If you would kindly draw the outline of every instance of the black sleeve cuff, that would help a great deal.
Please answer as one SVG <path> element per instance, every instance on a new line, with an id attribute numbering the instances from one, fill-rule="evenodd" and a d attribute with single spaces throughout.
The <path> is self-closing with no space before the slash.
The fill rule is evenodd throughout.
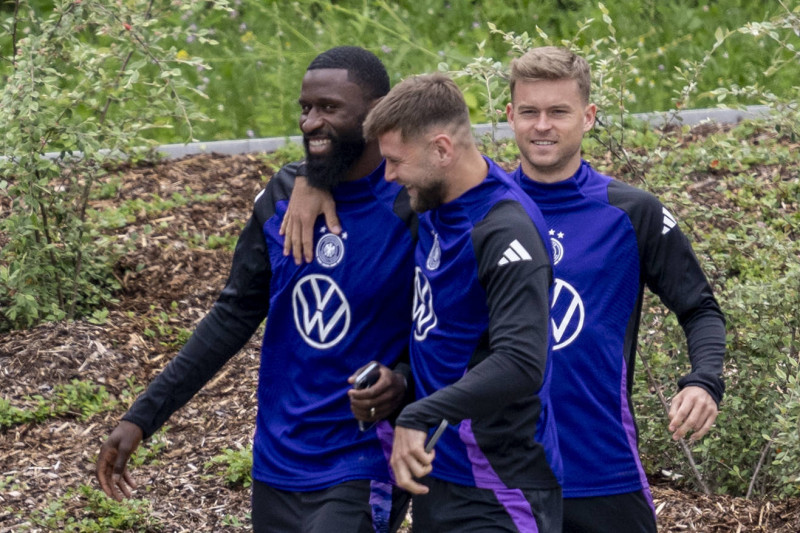
<path id="1" fill-rule="evenodd" d="M 678 382 L 679 390 L 683 390 L 686 386 L 697 386 L 702 388 L 708 392 L 719 406 L 725 390 L 724 380 L 718 375 L 703 373 L 691 373 L 681 378 Z"/>

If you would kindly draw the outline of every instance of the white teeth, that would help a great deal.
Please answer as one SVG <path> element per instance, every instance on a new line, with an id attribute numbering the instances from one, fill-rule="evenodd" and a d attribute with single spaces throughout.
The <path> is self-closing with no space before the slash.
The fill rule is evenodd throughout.
<path id="1" fill-rule="evenodd" d="M 329 143 L 330 141 L 326 139 L 322 139 L 324 140 L 310 140 L 309 142 L 309 146 L 320 147 L 325 145 Z"/>
<path id="2" fill-rule="evenodd" d="M 541 145 L 545 146 L 547 145 L 551 145 L 555 144 L 555 142 L 549 141 L 534 141 L 533 143 L 536 145 Z"/>

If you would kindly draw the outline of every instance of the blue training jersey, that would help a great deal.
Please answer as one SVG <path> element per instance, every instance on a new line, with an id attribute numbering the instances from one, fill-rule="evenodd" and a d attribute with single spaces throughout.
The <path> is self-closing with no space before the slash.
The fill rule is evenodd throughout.
<path id="1" fill-rule="evenodd" d="M 680 381 L 679 386 L 695 385 L 705 388 L 719 403 L 724 389 L 721 378 L 725 339 L 724 319 L 689 243 L 677 225 L 674 217 L 653 195 L 600 174 L 584 161 L 575 175 L 568 180 L 549 184 L 533 182 L 519 169 L 511 176 L 538 205 L 546 221 L 553 254 L 554 283 L 551 315 L 553 340 L 553 384 L 550 397 L 558 424 L 558 435 L 564 470 L 563 491 L 565 498 L 603 496 L 637 491 L 649 487 L 638 453 L 637 431 L 631 401 L 636 344 L 644 286 L 648 286 L 675 312 L 687 335 L 692 372 Z"/>
<path id="2" fill-rule="evenodd" d="M 284 240 L 278 233 L 300 163 L 293 163 L 280 169 L 256 200 L 252 214 L 237 243 L 229 279 L 209 314 L 202 320 L 187 343 L 123 417 L 137 424 L 148 437 L 176 410 L 187 402 L 250 338 L 269 312 L 262 346 L 252 477 L 273 487 L 290 491 L 314 491 L 356 478 L 389 482 L 388 457 L 374 428 L 362 433 L 350 410 L 347 377 L 373 359 L 393 368 L 407 360 L 412 298 L 413 256 L 417 218 L 410 208 L 406 190 L 383 179 L 383 164 L 368 176 L 356 181 L 341 183 L 332 190 L 343 230 L 341 237 L 327 231 L 320 216 L 314 229 L 315 260 L 298 266 L 282 253 Z"/>
<path id="3" fill-rule="evenodd" d="M 270 311 L 263 344 L 258 394 L 259 408 L 254 446 L 254 477 L 276 487 L 289 490 L 312 490 L 359 477 L 389 481 L 387 460 L 376 437 L 376 428 L 361 433 L 350 410 L 347 377 L 372 359 L 392 367 L 407 347 L 411 308 L 412 236 L 406 221 L 395 212 L 401 187 L 383 180 L 383 166 L 362 180 L 342 183 L 332 190 L 343 231 L 341 237 L 326 232 L 320 218 L 316 229 L 314 262 L 297 267 L 292 257 L 283 256 L 279 229 L 288 201 L 275 201 L 275 213 L 262 224 L 273 271 L 270 292 Z M 407 201 L 401 202 L 403 215 L 411 217 Z"/>
<path id="4" fill-rule="evenodd" d="M 556 488 L 560 467 L 555 430 L 549 398 L 550 378 L 548 359 L 548 316 L 551 269 L 543 218 L 536 207 L 496 164 L 486 159 L 490 171 L 484 181 L 458 198 L 420 216 L 419 240 L 416 252 L 414 327 L 411 337 L 411 359 L 417 400 L 402 410 L 396 425 L 426 431 L 445 419 L 451 424 L 437 444 L 431 476 L 453 483 L 495 490 L 501 499 L 518 497 L 512 490 Z"/>

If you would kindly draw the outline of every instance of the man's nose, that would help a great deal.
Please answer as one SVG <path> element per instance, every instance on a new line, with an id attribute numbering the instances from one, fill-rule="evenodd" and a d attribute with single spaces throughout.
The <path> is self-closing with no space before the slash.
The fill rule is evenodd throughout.
<path id="1" fill-rule="evenodd" d="M 322 126 L 322 121 L 319 113 L 312 107 L 307 113 L 301 115 L 300 124 L 301 130 L 306 134 L 312 133 L 318 129 Z"/>
<path id="2" fill-rule="evenodd" d="M 387 161 L 385 167 L 384 172 L 384 176 L 386 181 L 391 182 L 395 181 L 397 178 L 395 165 Z"/>
<path id="3" fill-rule="evenodd" d="M 547 113 L 540 113 L 535 122 L 534 127 L 538 130 L 542 131 L 550 129 L 551 125 Z"/>

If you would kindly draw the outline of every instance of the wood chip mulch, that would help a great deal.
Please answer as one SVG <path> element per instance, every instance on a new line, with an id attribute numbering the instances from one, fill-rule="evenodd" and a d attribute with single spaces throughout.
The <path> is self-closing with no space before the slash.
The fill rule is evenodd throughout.
<path id="1" fill-rule="evenodd" d="M 68 324 L 48 324 L 0 335 L 0 398 L 20 408 L 33 406 L 36 394 L 47 398 L 54 388 L 76 379 L 102 385 L 119 404 L 85 419 L 74 413 L 0 430 L 0 533 L 63 530 L 68 518 L 89 519 L 87 498 L 76 489 L 84 484 L 98 489 L 93 470 L 98 449 L 135 394 L 133 388 L 145 386 L 176 352 L 178 331 L 192 329 L 209 308 L 226 279 L 232 253 L 224 249 L 208 250 L 186 245 L 186 235 L 236 235 L 248 218 L 253 199 L 273 170 L 256 155 L 223 156 L 202 155 L 120 170 L 117 177 L 123 181 L 117 199 L 97 201 L 96 209 L 136 198 L 149 202 L 155 196 L 168 199 L 173 193 L 218 195 L 211 201 L 198 201 L 154 215 L 139 213 L 135 221 L 119 231 L 119 238 L 136 238 L 135 249 L 121 261 L 117 272 L 123 287 L 104 324 L 91 324 L 86 319 Z M 220 467 L 205 465 L 225 450 L 245 448 L 252 437 L 256 405 L 259 335 L 255 337 L 190 403 L 171 418 L 168 431 L 153 438 L 153 456 L 132 471 L 139 487 L 134 496 L 147 502 L 149 523 L 139 530 L 157 532 L 248 531 L 249 488 L 226 485 Z M 800 500 L 753 501 L 725 496 L 705 496 L 654 478 L 653 490 L 661 531 L 797 533 L 800 529 Z M 142 230 L 148 224 L 154 229 L 150 234 Z M 62 512 L 60 523 L 52 517 Z"/>

